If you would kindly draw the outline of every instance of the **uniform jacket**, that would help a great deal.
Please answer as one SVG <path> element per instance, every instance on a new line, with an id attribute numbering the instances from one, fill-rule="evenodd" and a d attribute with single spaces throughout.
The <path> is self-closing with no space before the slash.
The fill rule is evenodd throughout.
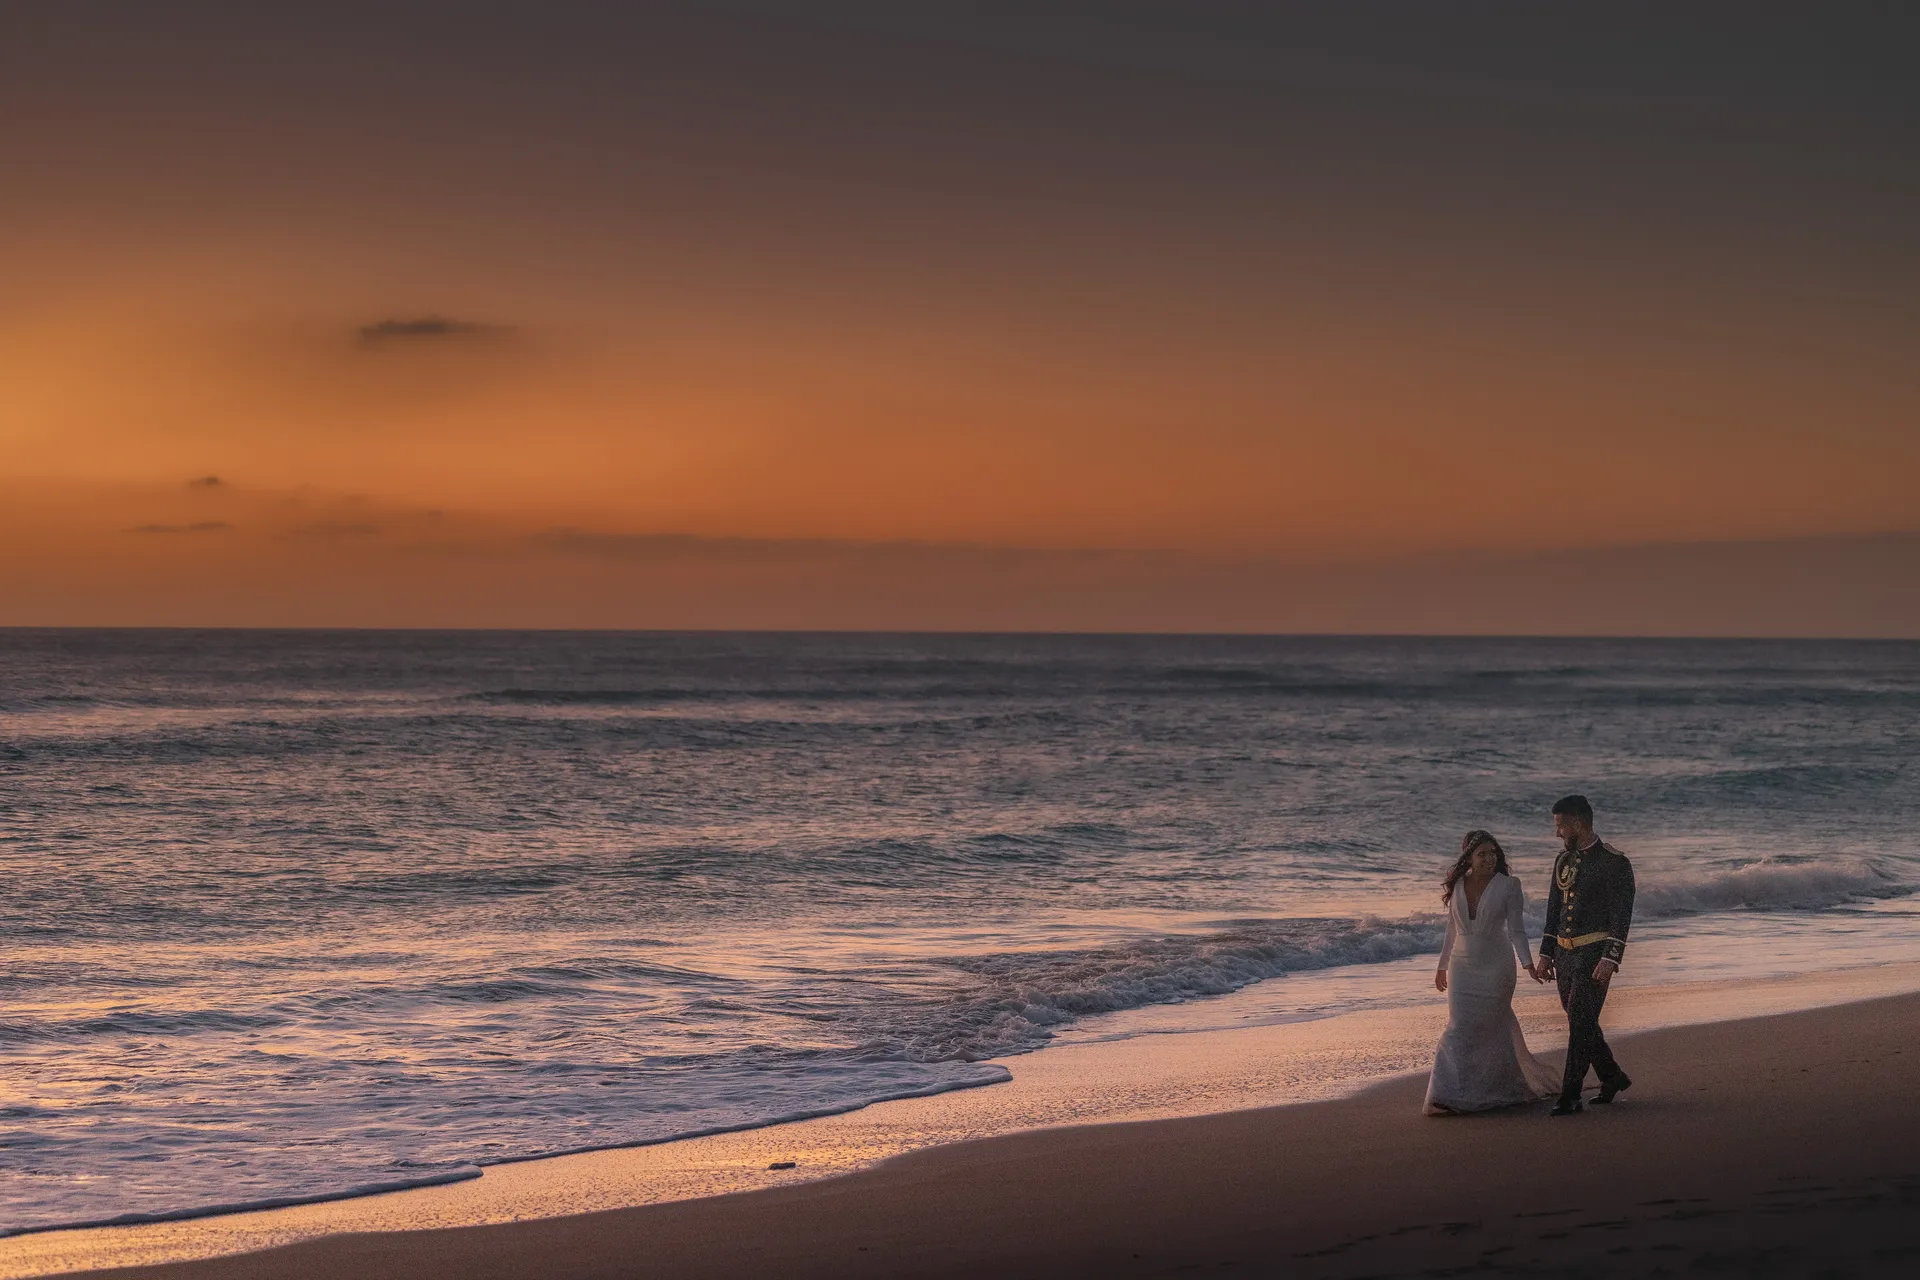
<path id="1" fill-rule="evenodd" d="M 1622 961 L 1632 916 L 1635 882 L 1631 864 L 1626 856 L 1599 840 L 1576 852 L 1562 852 L 1555 864 L 1553 882 L 1548 896 L 1545 934 L 1539 952 L 1544 959 L 1569 949 L 1569 941 L 1581 946 L 1604 940 L 1603 957 L 1618 964 Z"/>

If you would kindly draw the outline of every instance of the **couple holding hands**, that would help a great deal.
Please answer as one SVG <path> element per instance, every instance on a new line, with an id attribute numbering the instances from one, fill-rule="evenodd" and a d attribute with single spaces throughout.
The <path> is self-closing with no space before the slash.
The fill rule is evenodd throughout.
<path id="1" fill-rule="evenodd" d="M 1513 1106 L 1558 1094 L 1550 1115 L 1560 1117 L 1581 1113 L 1584 1082 L 1590 1068 L 1600 1081 L 1594 1104 L 1607 1104 L 1632 1084 L 1606 1043 L 1598 1022 L 1609 984 L 1623 957 L 1634 899 L 1634 876 L 1629 860 L 1594 834 L 1592 807 L 1583 795 L 1569 795 L 1552 806 L 1554 829 L 1564 848 L 1556 860 L 1538 962 L 1533 960 L 1523 919 L 1524 896 L 1498 841 L 1484 829 L 1467 832 L 1460 856 L 1445 879 L 1442 899 L 1447 908 L 1446 934 L 1434 985 L 1449 997 L 1449 1021 L 1436 1052 L 1424 1109 L 1432 1116 Z M 1537 982 L 1555 981 L 1570 1027 L 1565 1069 L 1559 1073 L 1529 1052 L 1511 1003 L 1517 982 L 1516 961 Z"/>

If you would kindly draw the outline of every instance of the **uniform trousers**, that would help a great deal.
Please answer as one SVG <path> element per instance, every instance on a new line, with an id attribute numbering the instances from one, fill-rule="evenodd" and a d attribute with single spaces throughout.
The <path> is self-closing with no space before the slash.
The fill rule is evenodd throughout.
<path id="1" fill-rule="evenodd" d="M 1554 957 L 1558 992 L 1569 1023 L 1569 1040 L 1559 1101 L 1567 1104 L 1578 1100 L 1589 1068 L 1593 1069 L 1603 1085 L 1624 1074 L 1612 1054 L 1598 1023 L 1610 983 L 1593 980 L 1592 971 L 1603 957 L 1604 944 L 1595 944 L 1557 953 Z"/>

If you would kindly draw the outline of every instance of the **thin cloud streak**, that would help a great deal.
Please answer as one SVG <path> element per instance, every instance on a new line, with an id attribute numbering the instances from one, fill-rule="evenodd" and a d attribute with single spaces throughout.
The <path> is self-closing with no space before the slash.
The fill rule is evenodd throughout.
<path id="1" fill-rule="evenodd" d="M 803 561 L 932 566 L 962 564 L 981 566 L 1143 564 L 1178 559 L 1180 553 L 1102 548 L 1048 548 L 910 540 L 718 537 L 681 533 L 607 533 L 557 527 L 526 536 L 525 545 L 534 551 L 634 563 L 733 561 L 771 564 Z"/>
<path id="2" fill-rule="evenodd" d="M 231 523 L 223 521 L 201 521 L 188 524 L 173 524 L 149 523 L 129 528 L 125 532 L 132 534 L 157 534 L 161 535 L 184 534 L 197 534 L 229 531 L 234 527 Z"/>

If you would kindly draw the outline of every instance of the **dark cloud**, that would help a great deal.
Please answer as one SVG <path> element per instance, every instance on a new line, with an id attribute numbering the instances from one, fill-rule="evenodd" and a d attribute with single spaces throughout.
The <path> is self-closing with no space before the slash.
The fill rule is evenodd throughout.
<path id="1" fill-rule="evenodd" d="M 219 476 L 210 474 L 187 481 L 187 487 L 191 489 L 198 489 L 209 490 L 227 487 L 225 483 Z"/>
<path id="2" fill-rule="evenodd" d="M 380 526 L 368 523 L 346 522 L 319 522 L 296 527 L 287 536 L 294 539 L 336 539 L 369 537 L 378 536 L 382 531 Z"/>
<path id="3" fill-rule="evenodd" d="M 191 534 L 227 531 L 233 527 L 229 522 L 219 521 L 205 521 L 186 524 L 146 524 L 130 528 L 125 532 L 139 534 Z"/>
<path id="4" fill-rule="evenodd" d="M 361 325 L 356 331 L 358 344 L 365 348 L 385 347 L 397 343 L 446 342 L 502 337 L 511 331 L 506 326 L 453 319 L 435 315 L 410 318 L 389 318 Z"/>

